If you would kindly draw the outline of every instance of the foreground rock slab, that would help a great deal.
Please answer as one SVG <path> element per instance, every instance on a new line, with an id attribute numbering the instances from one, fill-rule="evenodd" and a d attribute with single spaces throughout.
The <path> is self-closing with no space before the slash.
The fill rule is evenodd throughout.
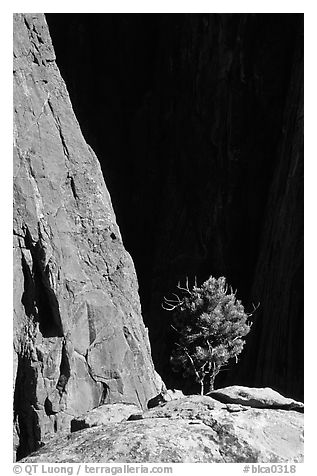
<path id="1" fill-rule="evenodd" d="M 239 404 L 257 408 L 271 408 L 290 409 L 304 412 L 304 403 L 296 401 L 290 398 L 286 398 L 271 388 L 253 388 L 242 386 L 230 386 L 225 388 L 212 391 L 208 393 L 209 396 L 224 403 L 233 404 Z"/>
<path id="2" fill-rule="evenodd" d="M 238 406 L 233 413 L 223 404 L 209 397 L 190 396 L 169 402 L 163 406 L 152 409 L 143 413 L 143 419 L 103 425 L 79 431 L 63 437 L 55 438 L 38 451 L 27 457 L 21 462 L 44 462 L 69 463 L 76 462 L 125 463 L 206 462 L 303 462 L 303 414 L 296 411 L 275 409 L 261 409 L 249 408 L 239 411 Z"/>

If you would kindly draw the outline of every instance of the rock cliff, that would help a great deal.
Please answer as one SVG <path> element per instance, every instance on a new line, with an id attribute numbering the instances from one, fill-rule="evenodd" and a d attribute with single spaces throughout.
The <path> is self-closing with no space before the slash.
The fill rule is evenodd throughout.
<path id="1" fill-rule="evenodd" d="M 74 114 L 68 93 L 55 62 L 55 56 L 44 14 L 14 14 L 14 376 L 15 382 L 14 403 L 15 444 L 18 459 L 38 448 L 44 438 L 53 433 L 70 430 L 70 423 L 73 418 L 103 403 L 124 402 L 135 404 L 141 408 L 161 390 L 162 383 L 153 366 L 147 330 L 142 321 L 136 276 L 132 259 L 125 249 L 99 163 L 93 151 L 84 139 Z"/>
<path id="2" fill-rule="evenodd" d="M 187 275 L 192 283 L 196 274 L 200 283 L 210 276 L 226 276 L 249 311 L 260 302 L 260 306 L 240 365 L 219 376 L 221 383 L 270 386 L 295 398 L 303 398 L 303 40 L 303 14 L 225 14 L 47 15 L 59 65 L 70 92 L 76 113 L 85 134 L 97 153 L 110 190 L 125 243 L 135 262 L 140 284 L 140 292 L 145 321 L 149 328 L 156 367 L 170 385 L 175 385 L 168 358 L 170 352 L 169 321 L 161 307 L 162 297 Z M 185 390 L 184 381 L 176 383 Z"/>

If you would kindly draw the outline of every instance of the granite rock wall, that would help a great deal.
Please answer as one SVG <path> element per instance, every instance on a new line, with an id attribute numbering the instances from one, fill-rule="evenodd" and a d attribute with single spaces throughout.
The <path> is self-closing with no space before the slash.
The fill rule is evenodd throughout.
<path id="1" fill-rule="evenodd" d="M 55 63 L 55 56 L 44 14 L 14 14 L 14 381 L 14 413 L 15 447 L 18 459 L 37 449 L 50 434 L 69 430 L 72 418 L 104 403 L 124 402 L 137 404 L 141 409 L 161 390 L 162 382 L 153 366 L 147 330 L 143 324 L 138 292 L 138 284 L 132 259 L 124 247 L 108 191 L 105 185 L 99 162 L 91 147 L 85 141 L 73 110 L 65 84 Z"/>

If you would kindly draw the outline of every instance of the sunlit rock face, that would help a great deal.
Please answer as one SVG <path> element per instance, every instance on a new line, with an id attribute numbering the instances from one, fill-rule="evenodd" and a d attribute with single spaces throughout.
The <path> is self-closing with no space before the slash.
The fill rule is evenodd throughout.
<path id="1" fill-rule="evenodd" d="M 96 155 L 84 139 L 74 113 L 66 87 L 55 62 L 55 56 L 44 14 L 15 14 L 14 19 L 14 367 L 15 389 L 14 397 L 15 447 L 18 459 L 38 448 L 44 438 L 51 434 L 70 430 L 70 423 L 73 418 L 103 403 L 126 402 L 145 408 L 148 400 L 158 394 L 162 385 L 152 363 L 147 330 L 142 321 L 136 276 L 132 259 L 124 247 L 111 202 Z"/>

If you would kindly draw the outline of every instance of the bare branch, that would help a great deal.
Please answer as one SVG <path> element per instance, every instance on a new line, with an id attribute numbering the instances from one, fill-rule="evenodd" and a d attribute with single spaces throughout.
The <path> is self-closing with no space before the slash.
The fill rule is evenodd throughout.
<path id="1" fill-rule="evenodd" d="M 208 348 L 211 358 L 213 354 L 213 349 L 210 344 L 208 339 L 207 341 L 206 339 L 206 341 L 208 345 Z"/>
<path id="2" fill-rule="evenodd" d="M 171 305 L 173 304 L 166 303 L 166 306 L 165 304 L 164 306 L 165 303 L 162 303 L 161 306 L 164 310 L 168 311 L 172 311 L 178 307 L 179 305 L 180 304 Z M 169 306 L 171 307 L 166 307 Z"/>
<path id="3" fill-rule="evenodd" d="M 260 301 L 257 305 L 258 306 L 254 306 L 254 304 L 252 304 L 253 306 L 253 312 L 252 310 L 253 314 L 259 307 L 260 305 Z"/>
<path id="4" fill-rule="evenodd" d="M 181 348 L 188 358 L 193 368 L 195 374 L 199 382 L 200 381 L 202 380 L 202 378 L 199 374 L 197 370 L 193 360 L 189 353 L 188 352 L 186 348 L 177 343 L 174 344 L 180 348 Z M 203 366 L 204 367 L 205 363 Z"/>
<path id="5" fill-rule="evenodd" d="M 202 379 L 202 377 L 201 377 L 196 369 L 194 362 L 192 358 L 185 348 L 183 348 L 183 349 L 185 353 L 189 359 L 191 363 L 194 370 L 196 376 L 199 381 L 203 380 Z"/>
<path id="6" fill-rule="evenodd" d="M 178 299 L 169 299 L 164 296 L 163 298 L 163 302 L 161 305 L 164 310 L 171 311 L 175 309 L 181 305 L 182 303 L 183 305 L 184 300 L 181 300 L 177 294 L 173 293 L 172 294 Z"/>
<path id="7" fill-rule="evenodd" d="M 176 329 L 172 324 L 171 327 L 171 328 L 177 332 L 177 333 L 181 335 L 181 332 Z M 176 345 L 178 345 L 177 343 Z"/>
<path id="8" fill-rule="evenodd" d="M 204 372 L 205 373 L 204 369 L 206 365 L 208 362 L 207 361 L 200 367 L 199 371 L 202 372 Z"/>
<path id="9" fill-rule="evenodd" d="M 177 294 L 171 293 L 175 296 L 176 296 L 177 299 L 176 300 L 174 299 L 167 299 L 164 295 L 164 298 L 165 302 L 175 304 L 173 303 L 177 303 L 182 304 L 183 302 L 184 301 L 180 299 L 179 296 L 175 295 Z"/>
<path id="10" fill-rule="evenodd" d="M 188 278 L 186 275 L 186 280 L 185 287 L 181 287 L 180 282 L 179 280 L 177 287 L 177 288 L 181 290 L 190 294 L 190 295 L 192 294 L 190 290 L 189 289 L 189 285 Z"/>
<path id="11" fill-rule="evenodd" d="M 173 293 L 171 294 L 175 296 L 176 296 L 177 300 L 182 303 L 183 303 L 183 299 L 182 301 L 177 294 Z"/>
<path id="12" fill-rule="evenodd" d="M 219 367 L 218 373 L 225 371 L 229 371 L 230 369 L 227 367 L 222 366 L 224 367 L 220 368 Z"/>
<path id="13" fill-rule="evenodd" d="M 254 314 L 255 311 L 259 308 L 260 304 L 260 301 L 257 305 L 256 307 L 252 302 L 253 309 L 251 313 L 246 313 L 247 316 L 250 317 Z"/>

